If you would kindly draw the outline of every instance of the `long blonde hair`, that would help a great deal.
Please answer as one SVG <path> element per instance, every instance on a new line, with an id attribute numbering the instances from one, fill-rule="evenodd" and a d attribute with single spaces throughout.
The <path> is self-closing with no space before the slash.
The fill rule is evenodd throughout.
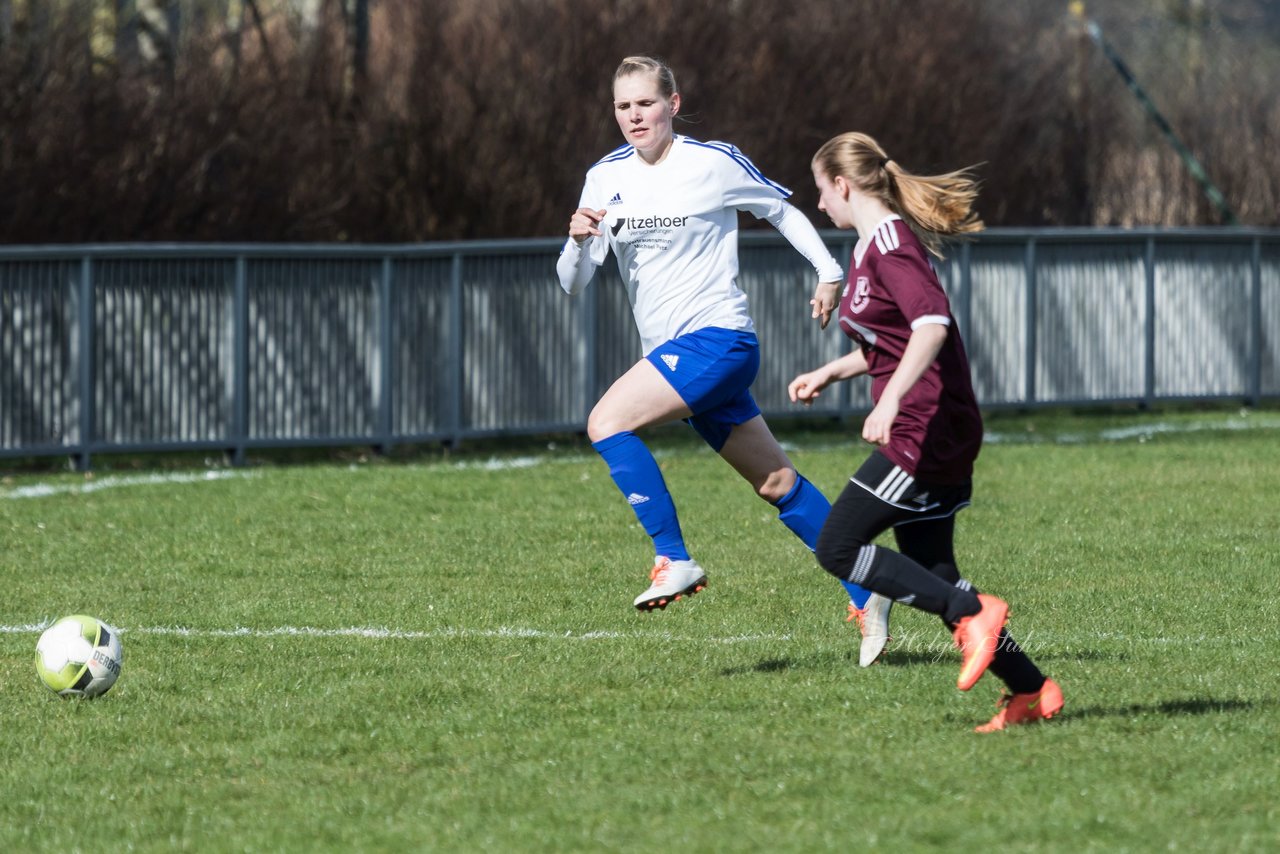
<path id="1" fill-rule="evenodd" d="M 923 176 L 911 173 L 892 160 L 872 137 L 859 132 L 848 132 L 829 139 L 812 158 L 813 170 L 831 180 L 840 175 L 859 190 L 878 199 L 907 222 L 931 254 L 942 259 L 941 248 L 945 237 L 977 233 L 985 226 L 972 207 L 978 193 L 978 182 L 969 168 L 939 175 Z"/>

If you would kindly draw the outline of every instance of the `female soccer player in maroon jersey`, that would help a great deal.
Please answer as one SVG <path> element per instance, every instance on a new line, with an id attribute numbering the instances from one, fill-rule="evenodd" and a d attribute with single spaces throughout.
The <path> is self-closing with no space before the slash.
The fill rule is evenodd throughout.
<path id="1" fill-rule="evenodd" d="M 788 387 L 791 400 L 810 404 L 829 383 L 869 373 L 875 405 L 863 424 L 862 438 L 876 447 L 835 503 L 819 537 L 815 556 L 828 572 L 888 598 L 942 616 L 964 657 L 957 687 L 968 691 L 988 668 L 1005 682 L 1008 690 L 995 717 L 977 731 L 988 732 L 1052 717 L 1064 706 L 1060 687 L 1042 674 L 1004 629 L 1008 608 L 1001 599 L 977 592 L 958 572 L 953 548 L 955 513 L 969 504 L 973 466 L 982 442 L 982 426 L 964 346 L 927 252 L 938 254 L 943 236 L 978 232 L 983 225 L 972 209 L 977 185 L 965 170 L 938 176 L 915 176 L 890 159 L 873 138 L 857 132 L 831 138 L 813 157 L 812 168 L 820 197 L 819 206 L 839 229 L 855 228 L 859 235 L 839 309 L 839 327 L 859 345 L 851 353 L 794 379 Z M 892 527 L 899 552 L 872 544 L 877 536 Z"/>

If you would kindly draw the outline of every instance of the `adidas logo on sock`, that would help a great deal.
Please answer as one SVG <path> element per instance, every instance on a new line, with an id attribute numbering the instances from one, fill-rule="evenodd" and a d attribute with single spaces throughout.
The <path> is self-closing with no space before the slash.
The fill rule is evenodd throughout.
<path id="1" fill-rule="evenodd" d="M 620 194 L 621 193 L 615 193 L 613 197 L 609 200 L 608 205 L 611 206 L 620 204 L 624 203 Z"/>
<path id="2" fill-rule="evenodd" d="M 679 360 L 679 356 L 672 354 L 664 354 L 660 357 L 670 370 L 675 371 Z"/>
<path id="3" fill-rule="evenodd" d="M 633 506 L 648 502 L 651 498 L 635 493 L 631 493 L 627 498 L 628 503 Z"/>

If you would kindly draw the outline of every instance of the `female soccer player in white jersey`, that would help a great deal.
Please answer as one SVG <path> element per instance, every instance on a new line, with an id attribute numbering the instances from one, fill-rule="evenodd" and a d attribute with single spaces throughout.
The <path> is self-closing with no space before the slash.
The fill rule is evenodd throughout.
<path id="1" fill-rule="evenodd" d="M 653 610 L 704 588 L 707 576 L 686 550 L 674 503 L 653 456 L 634 431 L 683 418 L 767 501 L 777 507 L 783 523 L 813 550 L 830 507 L 824 496 L 796 471 L 764 421 L 749 391 L 759 366 L 759 349 L 745 294 L 738 288 L 737 219 L 739 209 L 769 221 L 811 262 L 818 276 L 811 314 L 825 325 L 835 304 L 842 271 L 806 217 L 785 201 L 790 191 L 766 179 L 749 159 L 728 143 L 699 141 L 673 133 L 673 120 L 682 105 L 673 74 L 665 64 L 648 57 L 628 57 L 618 67 L 613 80 L 614 115 L 627 142 L 590 168 L 557 268 L 561 285 L 570 295 L 582 291 L 611 251 L 615 254 L 642 340 L 644 357 L 609 388 L 590 413 L 586 431 L 653 543 L 656 556 L 650 587 L 633 601 L 638 610 Z M 887 613 L 887 602 L 847 583 L 853 604 L 867 612 Z M 870 639 L 883 648 L 887 626 Z"/>
<path id="2" fill-rule="evenodd" d="M 877 447 L 840 494 L 822 530 L 816 550 L 818 562 L 837 578 L 858 584 L 888 598 L 942 616 L 963 651 L 958 688 L 968 691 L 989 667 L 1009 688 L 994 718 L 977 731 L 988 732 L 1050 718 L 1064 706 L 1060 687 L 1041 673 L 1004 629 L 1008 608 L 1002 600 L 978 592 L 959 574 L 953 548 L 955 513 L 970 502 L 973 466 L 982 442 L 983 429 L 964 347 L 927 252 L 937 254 L 942 236 L 980 231 L 983 225 L 972 210 L 977 186 L 965 171 L 936 176 L 916 176 L 889 159 L 877 142 L 862 133 L 845 133 L 821 146 L 811 164 L 820 197 L 819 206 L 839 229 L 856 229 L 859 235 L 838 313 L 840 327 L 858 346 L 850 353 L 793 380 L 788 387 L 791 400 L 810 403 L 832 382 L 870 374 L 875 405 L 863 424 L 862 439 Z M 892 527 L 899 552 L 871 543 Z"/>

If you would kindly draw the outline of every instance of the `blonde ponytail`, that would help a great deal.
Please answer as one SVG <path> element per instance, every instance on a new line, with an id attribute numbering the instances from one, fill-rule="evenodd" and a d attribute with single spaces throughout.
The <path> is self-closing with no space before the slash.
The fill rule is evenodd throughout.
<path id="1" fill-rule="evenodd" d="M 866 134 L 851 132 L 836 136 L 823 145 L 813 157 L 813 169 L 829 179 L 842 176 L 861 191 L 878 199 L 907 222 L 931 254 L 942 259 L 941 247 L 946 237 L 977 233 L 985 227 L 972 207 L 978 195 L 978 181 L 968 168 L 940 175 L 924 176 L 913 174 L 888 157 L 876 141 Z"/>

